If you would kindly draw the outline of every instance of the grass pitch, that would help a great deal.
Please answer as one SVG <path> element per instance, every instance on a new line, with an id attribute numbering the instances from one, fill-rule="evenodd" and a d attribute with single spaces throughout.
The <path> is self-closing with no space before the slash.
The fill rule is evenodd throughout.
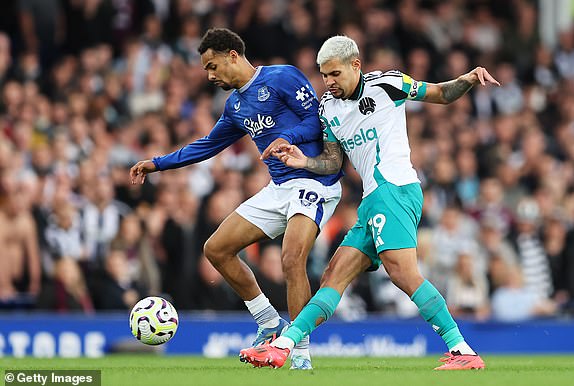
<path id="1" fill-rule="evenodd" d="M 0 358 L 1 369 L 34 370 L 38 369 L 51 370 L 67 369 L 82 370 L 102 370 L 102 385 L 109 386 L 151 385 L 185 385 L 202 386 L 206 385 L 239 386 L 244 385 L 248 386 L 269 385 L 275 386 L 336 385 L 352 386 L 359 385 L 412 386 L 461 386 L 465 385 L 512 386 L 565 386 L 574 384 L 574 356 L 483 356 L 487 367 L 484 371 L 443 372 L 431 371 L 439 364 L 437 356 L 418 358 L 313 358 L 313 371 L 290 371 L 287 365 L 278 371 L 268 368 L 256 369 L 242 363 L 236 358 L 212 359 L 190 356 L 113 355 L 98 359 L 60 359 Z"/>

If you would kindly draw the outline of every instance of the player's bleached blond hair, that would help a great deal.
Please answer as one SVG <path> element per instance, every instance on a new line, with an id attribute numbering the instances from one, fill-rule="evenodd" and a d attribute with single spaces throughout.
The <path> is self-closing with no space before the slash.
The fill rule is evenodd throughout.
<path id="1" fill-rule="evenodd" d="M 347 36 L 341 35 L 334 36 L 326 40 L 321 47 L 317 55 L 317 64 L 321 65 L 333 59 L 337 59 L 343 63 L 349 63 L 354 59 L 359 58 L 359 50 L 355 41 Z"/>

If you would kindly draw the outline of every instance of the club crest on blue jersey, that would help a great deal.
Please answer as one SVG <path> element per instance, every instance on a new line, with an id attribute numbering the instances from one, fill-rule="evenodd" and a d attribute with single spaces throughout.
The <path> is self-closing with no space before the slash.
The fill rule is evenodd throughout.
<path id="1" fill-rule="evenodd" d="M 267 86 L 264 86 L 258 89 L 258 99 L 260 102 L 264 102 L 265 101 L 269 98 L 270 94 L 269 90 L 268 90 Z"/>

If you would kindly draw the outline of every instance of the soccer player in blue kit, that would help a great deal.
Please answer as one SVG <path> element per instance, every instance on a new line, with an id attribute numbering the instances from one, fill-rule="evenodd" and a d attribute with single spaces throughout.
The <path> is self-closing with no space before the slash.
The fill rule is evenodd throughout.
<path id="1" fill-rule="evenodd" d="M 290 317 L 294 319 L 312 296 L 306 270 L 307 257 L 320 230 L 332 215 L 341 197 L 340 173 L 321 175 L 305 170 L 288 167 L 275 157 L 268 157 L 272 149 L 282 144 L 295 144 L 307 154 L 317 157 L 323 150 L 322 132 L 318 114 L 318 101 L 309 81 L 297 68 L 287 65 L 280 65 L 253 67 L 245 56 L 245 44 L 237 34 L 225 28 L 212 28 L 205 33 L 198 49 L 203 67 L 207 72 L 209 81 L 225 90 L 233 90 L 226 102 L 223 114 L 208 135 L 170 154 L 139 162 L 130 169 L 130 177 L 133 184 L 143 183 L 148 173 L 181 167 L 211 158 L 247 134 L 251 136 L 260 152 L 271 176 L 271 182 L 255 195 L 247 200 L 228 216 L 204 245 L 204 254 L 243 300 L 260 327 L 253 346 L 272 341 L 288 324 L 280 316 L 260 289 L 251 269 L 236 255 L 239 251 L 260 240 L 284 235 L 282 250 L 282 263 L 287 285 L 287 298 Z M 292 369 L 311 369 L 308 338 L 301 341 L 292 353 Z"/>

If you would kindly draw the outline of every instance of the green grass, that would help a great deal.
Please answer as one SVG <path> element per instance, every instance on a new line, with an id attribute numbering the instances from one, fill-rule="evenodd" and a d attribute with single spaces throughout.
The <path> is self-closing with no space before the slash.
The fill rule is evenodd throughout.
<path id="1" fill-rule="evenodd" d="M 119 386 L 142 385 L 185 385 L 202 386 L 206 385 L 239 386 L 243 385 L 256 386 L 260 385 L 283 386 L 327 385 L 404 386 L 430 385 L 451 386 L 479 386 L 483 385 L 520 386 L 526 385 L 549 386 L 574 385 L 574 356 L 484 356 L 487 367 L 484 371 L 442 372 L 431 371 L 438 364 L 436 356 L 420 358 L 313 358 L 314 371 L 289 371 L 287 364 L 283 369 L 275 370 L 266 368 L 256 369 L 239 362 L 237 358 L 211 359 L 189 356 L 113 355 L 98 359 L 58 359 L 0 358 L 1 369 L 47 369 L 93 369 L 102 371 L 102 385 Z"/>

